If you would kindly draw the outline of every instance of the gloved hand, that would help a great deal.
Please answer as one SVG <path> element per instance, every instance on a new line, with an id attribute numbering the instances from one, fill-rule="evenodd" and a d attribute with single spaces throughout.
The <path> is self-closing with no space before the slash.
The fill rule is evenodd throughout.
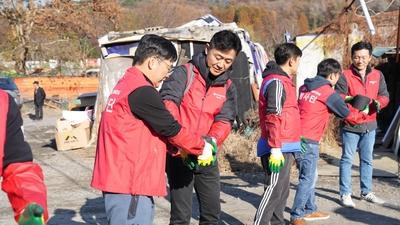
<path id="1" fill-rule="evenodd" d="M 351 102 L 354 98 L 354 96 L 345 96 L 345 102 L 347 103 Z"/>
<path id="2" fill-rule="evenodd" d="M 204 140 L 205 144 L 203 148 L 203 152 L 201 155 L 197 156 L 192 154 L 188 154 L 188 153 L 180 149 L 180 153 L 183 161 L 186 166 L 191 170 L 196 170 L 200 164 L 200 166 L 208 166 L 213 165 L 216 160 L 217 147 L 216 140 L 212 138 L 207 138 Z"/>
<path id="3" fill-rule="evenodd" d="M 303 153 L 304 155 L 307 150 L 306 143 L 305 142 L 305 138 L 303 137 L 300 138 L 301 151 L 302 155 Z"/>
<path id="4" fill-rule="evenodd" d="M 183 150 L 179 150 L 180 154 L 184 164 L 191 170 L 193 170 L 197 169 L 198 165 L 197 160 L 197 156 L 195 155 L 189 154 Z"/>
<path id="5" fill-rule="evenodd" d="M 45 224 L 44 219 L 43 212 L 44 214 L 44 209 L 39 205 L 35 203 L 30 203 L 30 204 L 26 206 L 23 212 L 20 216 L 18 221 L 18 225 L 43 225 Z"/>
<path id="6" fill-rule="evenodd" d="M 360 112 L 367 114 L 369 113 L 369 105 L 364 106 L 366 107 Z"/>
<path id="7" fill-rule="evenodd" d="M 283 167 L 285 162 L 284 157 L 282 153 L 280 148 L 273 148 L 272 147 L 271 152 L 269 159 L 269 167 L 271 171 L 275 173 L 279 173 L 280 171 Z"/>
<path id="8" fill-rule="evenodd" d="M 213 138 L 206 138 L 205 141 L 205 145 L 203 150 L 203 154 L 198 156 L 198 164 L 201 166 L 208 166 L 213 165 L 216 159 L 217 147 L 216 140 Z M 208 149 L 207 150 L 207 151 L 204 150 Z M 212 151 L 209 151 L 210 150 Z"/>
<path id="9" fill-rule="evenodd" d="M 381 109 L 381 107 L 379 101 L 375 100 L 373 100 L 374 106 L 375 104 L 376 112 L 379 113 Z"/>

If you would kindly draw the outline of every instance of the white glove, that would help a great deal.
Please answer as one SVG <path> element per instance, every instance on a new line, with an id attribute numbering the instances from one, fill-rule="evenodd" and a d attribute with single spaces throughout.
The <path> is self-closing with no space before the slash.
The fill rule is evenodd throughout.
<path id="1" fill-rule="evenodd" d="M 212 159 L 213 155 L 212 154 L 213 146 L 209 143 L 206 141 L 205 142 L 202 154 L 198 156 L 198 160 L 207 160 Z"/>

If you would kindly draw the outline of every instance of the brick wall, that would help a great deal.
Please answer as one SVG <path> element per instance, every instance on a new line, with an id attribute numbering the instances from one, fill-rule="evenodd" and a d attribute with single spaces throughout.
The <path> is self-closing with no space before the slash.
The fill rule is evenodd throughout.
<path id="1" fill-rule="evenodd" d="M 15 78 L 15 82 L 21 92 L 21 96 L 25 99 L 33 99 L 34 87 L 33 82 L 38 80 L 40 84 L 44 89 L 48 98 L 59 95 L 62 98 L 67 98 L 69 99 L 74 98 L 83 93 L 88 92 L 93 92 L 97 91 L 99 81 L 97 77 L 25 77 L 21 78 Z"/>

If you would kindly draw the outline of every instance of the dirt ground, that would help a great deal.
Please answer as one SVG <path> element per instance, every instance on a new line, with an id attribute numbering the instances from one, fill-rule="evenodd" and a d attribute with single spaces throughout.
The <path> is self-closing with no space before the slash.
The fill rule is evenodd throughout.
<path id="1" fill-rule="evenodd" d="M 24 125 L 25 135 L 33 150 L 35 161 L 40 164 L 43 168 L 48 189 L 48 200 L 50 215 L 49 225 L 71 225 L 90 224 L 107 225 L 101 193 L 89 187 L 94 157 L 94 147 L 83 149 L 67 151 L 56 151 L 54 142 L 55 122 L 61 112 L 46 108 L 43 121 L 32 121 L 29 116 L 30 109 L 24 106 Z M 374 178 L 374 191 L 388 203 L 382 205 L 376 205 L 362 201 L 358 198 L 359 192 L 359 182 L 357 177 L 353 178 L 353 188 L 355 197 L 356 209 L 350 209 L 341 207 L 338 200 L 338 176 L 320 176 L 316 189 L 317 201 L 320 210 L 328 212 L 332 217 L 328 220 L 317 222 L 312 222 L 308 224 L 341 225 L 368 224 L 373 225 L 400 225 L 400 182 L 398 178 Z M 227 172 L 224 168 L 221 177 L 221 203 L 222 209 L 221 224 L 243 225 L 251 224 L 263 191 L 263 174 L 258 172 L 244 173 L 237 169 L 232 172 Z M 169 218 L 169 205 L 168 198 L 156 198 L 156 213 L 154 223 L 158 225 L 168 224 Z M 0 225 L 6 225 L 15 224 L 13 220 L 11 210 L 4 194 L 0 192 Z M 285 212 L 285 217 L 288 221 L 297 182 L 296 174 L 294 170 L 291 180 L 290 195 Z M 245 162 L 235 160 L 235 153 L 228 158 L 219 160 L 226 160 L 236 168 L 245 167 L 259 168 L 260 164 L 256 162 Z M 198 205 L 194 203 L 191 224 L 198 224 Z M 254 151 L 242 148 L 241 152 Z"/>

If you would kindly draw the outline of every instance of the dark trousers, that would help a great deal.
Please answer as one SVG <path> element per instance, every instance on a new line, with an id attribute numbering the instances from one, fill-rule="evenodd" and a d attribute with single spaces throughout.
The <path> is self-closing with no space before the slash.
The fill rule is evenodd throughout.
<path id="1" fill-rule="evenodd" d="M 43 117 L 43 105 L 35 104 L 35 119 L 42 119 Z"/>
<path id="2" fill-rule="evenodd" d="M 265 173 L 265 189 L 263 194 L 262 199 L 258 208 L 254 220 L 254 225 L 284 225 L 285 223 L 283 214 L 289 194 L 290 178 L 290 171 L 294 158 L 293 153 L 283 153 L 285 160 L 284 166 L 279 173 L 274 173 L 270 171 L 268 164 L 270 154 L 265 155 L 261 157 L 262 166 Z"/>
<path id="3" fill-rule="evenodd" d="M 167 158 L 167 172 L 170 191 L 171 204 L 170 225 L 189 225 L 192 212 L 192 198 L 193 188 L 195 189 L 197 198 L 199 202 L 200 218 L 199 225 L 217 225 L 220 217 L 221 208 L 220 203 L 220 177 L 217 160 L 213 166 L 205 167 L 199 167 L 199 169 L 192 171 L 184 165 L 181 158 L 168 155 Z"/>

